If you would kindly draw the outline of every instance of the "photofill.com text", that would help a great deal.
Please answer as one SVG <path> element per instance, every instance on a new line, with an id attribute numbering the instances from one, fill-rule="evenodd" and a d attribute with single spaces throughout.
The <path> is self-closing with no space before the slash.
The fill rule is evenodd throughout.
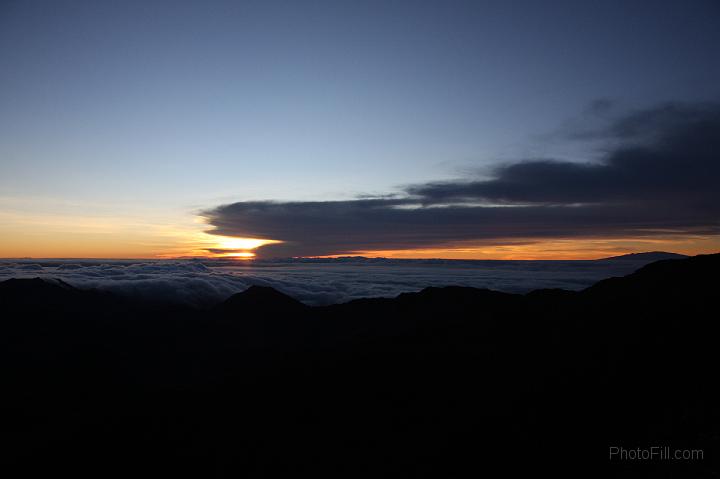
<path id="1" fill-rule="evenodd" d="M 626 448 L 622 446 L 609 446 L 609 461 L 695 461 L 704 459 L 704 449 L 685 449 L 673 448 L 669 446 L 657 446 L 630 448 Z"/>

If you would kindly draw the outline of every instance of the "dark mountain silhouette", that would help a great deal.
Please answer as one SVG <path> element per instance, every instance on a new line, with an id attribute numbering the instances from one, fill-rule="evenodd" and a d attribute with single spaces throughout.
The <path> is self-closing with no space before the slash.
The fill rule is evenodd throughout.
<path id="1" fill-rule="evenodd" d="M 0 299 L 2 306 L 19 306 L 24 305 L 35 308 L 48 308 L 63 305 L 71 306 L 75 302 L 79 307 L 90 295 L 71 286 L 60 280 L 46 280 L 39 278 L 32 279 L 10 279 L 0 283 Z"/>
<path id="2" fill-rule="evenodd" d="M 505 474 L 553 471 L 577 467 L 583 476 L 620 477 L 709 477 L 717 472 L 720 446 L 720 396 L 715 379 L 720 358 L 715 278 L 720 267 L 720 254 L 654 262 L 627 276 L 602 281 L 583 291 L 541 290 L 522 295 L 461 287 L 431 288 L 390 299 L 366 299 L 324 307 L 308 307 L 271 288 L 254 287 L 209 310 L 131 303 L 97 291 L 81 291 L 58 281 L 11 280 L 0 283 L 3 400 L 3 469 L 11 477 L 42 477 L 65 472 L 77 477 L 409 477 L 475 477 L 499 466 Z M 609 461 L 609 446 L 632 448 L 656 446 L 703 449 L 704 459 L 696 461 Z"/>
<path id="3" fill-rule="evenodd" d="M 252 286 L 246 290 L 232 296 L 218 306 L 217 309 L 224 314 L 239 314 L 241 315 L 250 313 L 270 315 L 299 313 L 307 307 L 304 304 L 270 287 L 256 286 Z"/>
<path id="4" fill-rule="evenodd" d="M 652 252 L 632 253 L 623 255 L 603 258 L 598 261 L 642 261 L 651 262 L 669 259 L 681 259 L 688 258 L 688 256 L 676 253 L 657 251 Z"/>

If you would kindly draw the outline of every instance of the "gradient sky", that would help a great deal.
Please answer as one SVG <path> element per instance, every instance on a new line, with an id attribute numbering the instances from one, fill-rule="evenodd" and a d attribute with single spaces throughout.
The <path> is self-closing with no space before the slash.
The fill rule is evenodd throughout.
<path id="1" fill-rule="evenodd" d="M 238 245 L 202 232 L 210 228 L 199 215 L 224 205 L 269 200 L 284 202 L 351 201 L 359 195 L 406 194 L 406 187 L 478 176 L 500 163 L 542 158 L 579 162 L 601 159 L 607 144 L 568 138 L 567 129 L 650 109 L 665 103 L 700 104 L 720 101 L 720 5 L 715 1 L 352 1 L 54 1 L 2 1 L 0 10 L 0 257 L 143 257 L 180 255 L 237 249 Z M 713 229 L 704 228 L 670 241 L 666 235 L 626 237 L 619 233 L 569 240 L 566 235 L 542 238 L 542 245 L 516 234 L 508 241 L 496 237 L 479 249 L 470 238 L 450 248 L 455 235 L 430 244 L 322 250 L 312 254 L 366 253 L 405 256 L 486 257 L 569 257 L 651 249 L 672 249 L 695 253 L 719 249 Z M 250 237 L 240 228 L 226 228 L 227 235 Z"/>

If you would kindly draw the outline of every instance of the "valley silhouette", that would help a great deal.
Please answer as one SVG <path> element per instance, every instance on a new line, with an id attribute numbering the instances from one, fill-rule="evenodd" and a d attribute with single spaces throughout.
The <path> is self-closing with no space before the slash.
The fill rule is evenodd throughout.
<path id="1" fill-rule="evenodd" d="M 716 384 L 718 353 L 716 274 L 720 266 L 720 254 L 655 261 L 626 276 L 604 280 L 582 291 L 538 290 L 522 295 L 464 287 L 427 288 L 419 292 L 312 307 L 268 287 L 253 286 L 208 309 L 135 300 L 96 290 L 82 290 L 53 279 L 10 279 L 0 283 L 3 397 L 3 470 L 14 471 L 9 477 L 52 477 L 59 469 L 79 477 L 477 477 L 494 465 L 507 472 L 553 470 L 583 464 L 583 475 L 623 477 L 705 477 L 716 468 L 720 403 Z M 660 446 L 704 451 L 701 461 L 609 461 L 608 447 L 630 448 Z"/>

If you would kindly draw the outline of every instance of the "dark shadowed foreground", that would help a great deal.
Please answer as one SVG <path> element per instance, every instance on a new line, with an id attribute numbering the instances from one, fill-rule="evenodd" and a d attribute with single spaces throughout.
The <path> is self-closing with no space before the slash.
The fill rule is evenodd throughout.
<path id="1" fill-rule="evenodd" d="M 270 288 L 253 287 L 208 311 L 129 302 L 105 293 L 77 290 L 59 281 L 11 280 L 0 283 L 3 397 L 4 470 L 15 469 L 11 477 L 157 477 L 478 477 L 492 467 L 533 472 L 577 467 L 580 476 L 665 477 L 706 477 L 717 469 L 720 440 L 720 404 L 717 387 L 718 341 L 716 276 L 720 266 L 720 254 L 655 262 L 626 277 L 605 280 L 579 293 L 545 289 L 522 296 L 470 288 L 432 288 L 391 299 L 360 300 L 321 308 L 310 308 Z M 703 449 L 703 459 L 691 461 L 609 459 L 609 447 L 629 449 L 659 447 Z"/>

